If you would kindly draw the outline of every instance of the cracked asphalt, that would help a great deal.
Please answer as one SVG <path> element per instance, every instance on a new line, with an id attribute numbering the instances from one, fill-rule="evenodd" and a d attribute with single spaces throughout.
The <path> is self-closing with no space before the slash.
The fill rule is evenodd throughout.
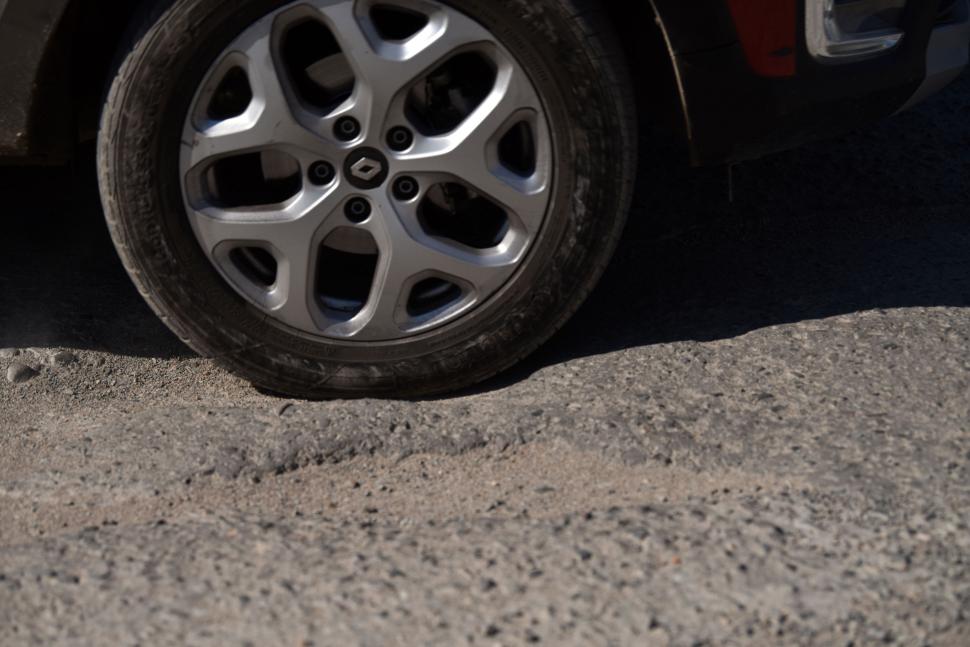
<path id="1" fill-rule="evenodd" d="M 89 170 L 0 168 L 5 233 L 0 240 L 0 374 L 0 511 L 0 644 L 631 645 L 967 645 L 970 640 L 970 160 L 970 76 L 927 104 L 863 131 L 735 168 L 735 202 L 730 205 L 722 169 L 676 170 L 659 158 L 645 163 L 631 226 L 603 285 L 562 333 L 521 367 L 472 391 L 437 400 L 300 402 L 266 396 L 191 354 L 154 318 L 132 287 L 109 245 Z"/>

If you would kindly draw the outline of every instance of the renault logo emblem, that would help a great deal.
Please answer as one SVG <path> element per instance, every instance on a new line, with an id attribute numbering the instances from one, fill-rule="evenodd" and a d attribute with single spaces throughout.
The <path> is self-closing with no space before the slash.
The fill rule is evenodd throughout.
<path id="1" fill-rule="evenodd" d="M 380 161 L 371 159 L 368 157 L 363 157 L 351 166 L 351 173 L 357 178 L 368 183 L 383 172 L 383 166 Z"/>
<path id="2" fill-rule="evenodd" d="M 357 189 L 366 190 L 376 189 L 386 181 L 390 169 L 390 165 L 386 156 L 380 151 L 374 148 L 364 147 L 351 152 L 346 159 L 343 167 L 346 179 Z"/>

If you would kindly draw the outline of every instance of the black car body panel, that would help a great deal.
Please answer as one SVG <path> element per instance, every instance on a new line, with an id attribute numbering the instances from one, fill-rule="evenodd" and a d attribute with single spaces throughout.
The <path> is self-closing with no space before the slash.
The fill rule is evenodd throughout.
<path id="1" fill-rule="evenodd" d="M 0 0 L 0 112 L 0 155 L 25 156 L 55 149 L 58 136 L 69 132 L 67 118 L 56 115 L 58 104 L 64 105 L 69 86 L 65 79 L 51 82 L 51 77 L 59 68 L 65 45 L 55 36 L 70 0 Z"/>
<path id="2" fill-rule="evenodd" d="M 653 28 L 642 23 L 655 19 L 664 38 L 665 65 L 672 66 L 675 78 L 669 91 L 679 109 L 675 123 L 660 123 L 661 128 L 678 134 L 695 165 L 737 161 L 786 148 L 893 114 L 908 103 L 928 80 L 927 52 L 943 11 L 953 0 L 908 0 L 899 23 L 906 35 L 896 49 L 876 58 L 838 65 L 821 64 L 810 54 L 806 36 L 806 0 L 615 0 L 605 3 L 626 42 Z M 126 23 L 140 2 L 83 0 L 0 0 L 0 158 L 47 161 L 59 160 L 69 155 L 79 135 L 90 135 L 96 126 L 98 106 Z M 768 53 L 767 63 L 752 60 L 752 37 L 755 48 L 773 36 L 764 30 L 776 28 L 791 31 L 779 37 L 791 39 L 791 45 Z M 793 24 L 761 25 L 766 19 L 758 3 L 773 10 L 788 3 L 785 15 Z M 633 60 L 633 68 L 656 66 L 656 61 Z M 644 75 L 636 75 L 640 85 L 651 83 Z"/>
<path id="3" fill-rule="evenodd" d="M 740 160 L 783 149 L 823 136 L 831 135 L 889 115 L 901 109 L 917 91 L 927 77 L 927 52 L 932 32 L 937 26 L 941 1 L 909 1 L 901 19 L 900 29 L 906 34 L 897 49 L 877 58 L 839 65 L 826 65 L 815 60 L 807 48 L 804 4 L 800 2 L 795 13 L 795 46 L 791 52 L 793 75 L 785 77 L 764 76 L 753 69 L 730 15 L 725 15 L 726 2 L 706 0 L 711 7 L 708 15 L 718 17 L 708 24 L 693 8 L 696 4 L 669 0 L 655 0 L 660 18 L 668 32 L 682 91 L 693 162 L 700 164 Z M 704 33 L 713 48 L 685 34 Z"/>

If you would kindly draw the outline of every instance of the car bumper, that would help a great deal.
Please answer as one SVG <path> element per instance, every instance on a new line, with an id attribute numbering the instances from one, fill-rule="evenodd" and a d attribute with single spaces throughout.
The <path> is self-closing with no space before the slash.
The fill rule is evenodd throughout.
<path id="1" fill-rule="evenodd" d="M 966 67 L 970 58 L 970 0 L 958 0 L 954 9 L 953 19 L 942 25 L 936 27 L 931 34 L 926 56 L 926 77 L 918 89 L 900 110 L 908 109 L 936 93 L 958 77 Z"/>

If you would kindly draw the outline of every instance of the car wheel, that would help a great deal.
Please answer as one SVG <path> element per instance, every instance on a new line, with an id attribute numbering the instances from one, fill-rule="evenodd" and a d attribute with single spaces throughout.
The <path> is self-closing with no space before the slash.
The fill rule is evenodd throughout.
<path id="1" fill-rule="evenodd" d="M 99 144 L 99 175 L 106 217 L 123 261 L 147 301 L 188 345 L 266 390 L 303 397 L 422 396 L 466 387 L 508 368 L 547 340 L 579 306 L 598 280 L 614 248 L 626 217 L 635 169 L 636 133 L 631 91 L 615 42 L 593 8 L 573 0 L 309 0 L 288 4 L 271 0 L 179 0 L 159 3 L 133 32 L 104 109 Z"/>

